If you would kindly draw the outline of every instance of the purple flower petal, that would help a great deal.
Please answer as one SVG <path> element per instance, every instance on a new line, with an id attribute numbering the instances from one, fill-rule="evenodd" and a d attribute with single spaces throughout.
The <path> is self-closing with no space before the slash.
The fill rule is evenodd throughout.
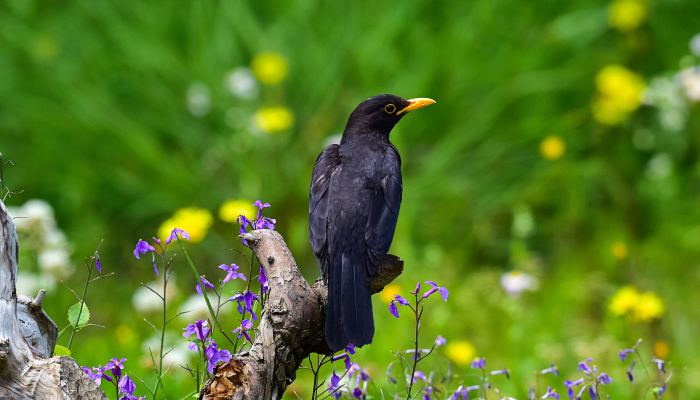
<path id="1" fill-rule="evenodd" d="M 398 308 L 395 301 L 391 301 L 389 305 L 389 310 L 392 315 L 396 318 L 399 318 Z"/>

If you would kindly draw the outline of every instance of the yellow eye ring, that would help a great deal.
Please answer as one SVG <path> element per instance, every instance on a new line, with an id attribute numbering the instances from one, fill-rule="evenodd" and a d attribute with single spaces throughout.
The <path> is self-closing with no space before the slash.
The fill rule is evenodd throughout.
<path id="1" fill-rule="evenodd" d="M 393 114 L 395 111 L 396 113 L 396 106 L 393 104 L 388 104 L 384 107 L 384 111 L 388 114 Z"/>

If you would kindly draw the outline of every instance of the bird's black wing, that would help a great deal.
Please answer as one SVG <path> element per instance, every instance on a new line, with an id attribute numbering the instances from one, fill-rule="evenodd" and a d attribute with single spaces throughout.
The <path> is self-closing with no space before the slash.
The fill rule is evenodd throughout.
<path id="1" fill-rule="evenodd" d="M 309 225 L 312 248 L 320 264 L 321 271 L 327 283 L 328 277 L 328 257 L 327 234 L 328 198 L 328 189 L 331 176 L 340 165 L 339 148 L 338 144 L 332 144 L 325 148 L 323 152 L 318 156 L 313 170 L 310 188 L 309 217 Z"/>
<path id="2" fill-rule="evenodd" d="M 375 276 L 378 265 L 387 253 L 392 242 L 398 218 L 402 195 L 401 161 L 397 151 L 392 146 L 387 150 L 382 167 L 383 171 L 379 185 L 373 196 L 369 205 L 369 214 L 365 231 L 365 239 L 367 246 L 367 266 L 369 278 Z"/>

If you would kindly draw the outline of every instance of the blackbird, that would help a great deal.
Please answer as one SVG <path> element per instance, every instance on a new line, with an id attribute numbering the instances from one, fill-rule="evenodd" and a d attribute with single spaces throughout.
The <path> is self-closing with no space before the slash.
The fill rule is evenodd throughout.
<path id="1" fill-rule="evenodd" d="M 409 112 L 435 103 L 431 98 L 418 98 L 407 100 L 395 95 L 383 94 L 364 100 L 351 113 L 339 144 L 330 144 L 318 157 L 313 170 L 310 189 L 309 222 L 311 245 L 320 265 L 324 280 L 328 286 L 328 304 L 326 309 L 325 336 L 330 350 L 337 351 L 350 344 L 360 346 L 371 343 L 374 332 L 370 285 L 378 266 L 389 250 L 394 234 L 402 197 L 401 158 L 389 139 L 390 130 Z"/>

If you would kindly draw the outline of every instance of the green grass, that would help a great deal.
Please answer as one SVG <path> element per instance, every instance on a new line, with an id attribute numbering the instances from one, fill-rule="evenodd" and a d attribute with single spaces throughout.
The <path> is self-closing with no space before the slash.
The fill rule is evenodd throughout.
<path id="1" fill-rule="evenodd" d="M 0 4 L 0 152 L 15 165 L 5 168 L 6 185 L 21 193 L 6 199 L 11 206 L 36 197 L 50 201 L 73 246 L 76 265 L 103 240 L 103 263 L 117 278 L 97 283 L 88 296 L 93 321 L 105 326 L 78 332 L 72 354 L 82 365 L 97 365 L 116 355 L 128 357 L 131 370 L 151 383 L 154 379 L 139 361 L 150 329 L 131 308 L 131 295 L 141 281 L 151 280 L 149 263 L 137 263 L 130 254 L 138 237 L 149 238 L 174 210 L 191 205 L 215 211 L 226 198 L 261 198 L 273 204 L 270 212 L 310 281 L 318 275 L 306 230 L 307 192 L 311 168 L 327 137 L 342 131 L 347 115 L 358 102 L 371 95 L 388 92 L 407 97 L 433 97 L 439 104 L 406 117 L 391 136 L 403 158 L 404 201 L 392 251 L 406 259 L 406 272 L 397 280 L 406 293 L 417 280 L 435 279 L 451 289 L 451 301 L 432 304 L 426 323 L 428 343 L 437 334 L 470 341 L 491 366 L 508 366 L 514 379 L 503 388 L 522 399 L 535 371 L 555 361 L 568 377 L 580 359 L 591 356 L 610 369 L 616 381 L 610 392 L 614 399 L 630 393 L 615 352 L 641 338 L 667 341 L 674 370 L 670 398 L 692 398 L 700 394 L 700 347 L 693 335 L 700 330 L 697 257 L 700 241 L 698 107 L 691 105 L 685 128 L 673 133 L 661 126 L 656 108 L 643 107 L 617 128 L 598 125 L 589 113 L 596 71 L 609 64 L 622 64 L 646 78 L 674 73 L 691 62 L 687 43 L 696 32 L 700 3 L 693 1 L 649 2 L 649 19 L 633 33 L 623 35 L 607 26 L 607 2 L 421 1 L 366 2 L 268 1 L 79 1 L 69 2 L 9 0 Z M 276 51 L 287 57 L 291 73 L 281 85 L 261 88 L 260 97 L 247 102 L 228 95 L 222 80 L 233 67 L 244 66 L 260 51 Z M 357 358 L 374 369 L 378 386 L 385 386 L 383 370 L 392 359 L 391 351 L 409 347 L 411 338 L 396 335 L 411 328 L 405 320 L 394 320 L 376 299 L 376 341 Z M 634 324 L 607 313 L 607 302 L 616 289 L 628 283 L 659 294 L 667 307 L 662 319 L 650 324 Z M 191 248 L 198 265 L 212 274 L 219 263 L 243 260 L 235 252 L 237 227 L 217 221 L 203 244 Z M 285 105 L 295 113 L 296 124 L 288 132 L 272 135 L 252 133 L 248 119 L 260 105 Z M 497 280 L 509 269 L 526 269 L 540 279 L 540 289 L 515 301 L 505 296 Z M 198 81 L 211 91 L 211 111 L 202 118 L 187 112 L 186 90 Z M 63 323 L 65 311 L 75 300 L 61 285 L 46 296 L 50 314 Z M 538 148 L 542 138 L 554 134 L 566 141 L 566 154 L 556 162 L 541 158 Z M 533 234 L 521 239 L 512 234 L 513 214 L 526 208 L 534 218 Z M 183 372 L 172 370 L 166 381 L 173 399 L 194 387 Z M 649 161 L 662 152 L 671 158 L 670 175 L 658 179 L 649 174 Z M 193 288 L 183 259 L 177 269 L 181 302 Z M 630 255 L 621 262 L 611 257 L 610 246 L 619 239 L 627 244 Z M 654 146 L 640 150 L 634 143 L 640 133 L 653 135 Z M 304 399 L 310 376 L 301 371 L 296 388 Z M 119 324 L 132 328 L 133 338 L 117 335 Z M 65 283 L 75 289 L 83 278 L 79 273 Z M 444 359 L 435 359 L 435 368 L 444 368 Z"/>

